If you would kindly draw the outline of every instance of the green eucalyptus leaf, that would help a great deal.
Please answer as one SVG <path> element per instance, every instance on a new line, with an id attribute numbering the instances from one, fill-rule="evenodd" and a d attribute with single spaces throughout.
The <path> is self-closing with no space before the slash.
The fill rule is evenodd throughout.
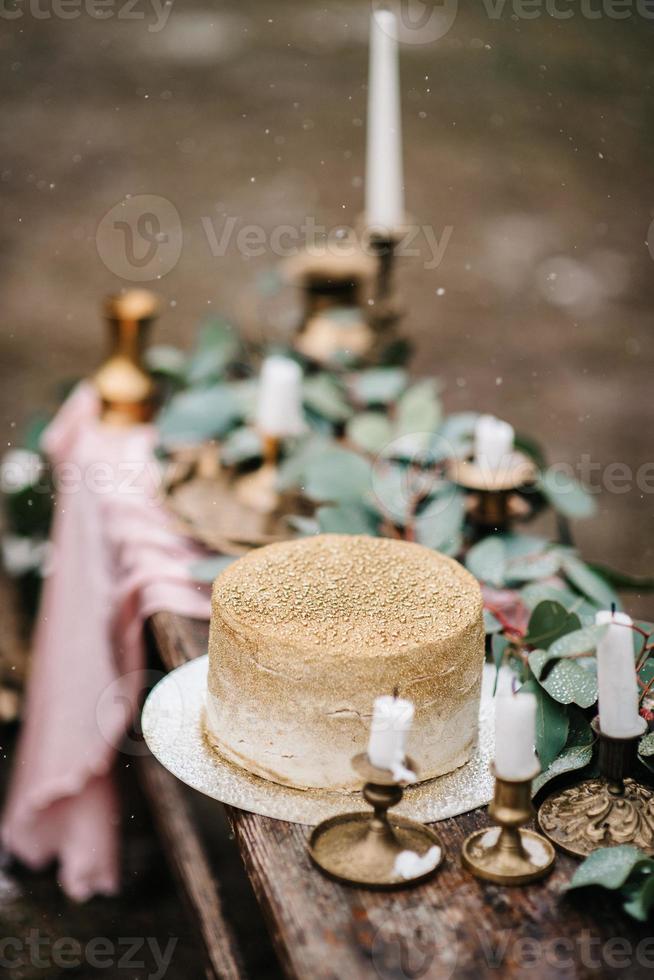
<path id="1" fill-rule="evenodd" d="M 443 444 L 448 448 L 446 456 L 453 457 L 463 455 L 467 450 L 472 448 L 475 426 L 480 414 L 473 412 L 464 412 L 450 414 L 444 418 L 438 431 L 438 435 Z"/>
<path id="2" fill-rule="evenodd" d="M 630 895 L 624 903 L 623 908 L 630 916 L 641 922 L 646 922 L 654 905 L 654 861 L 650 860 L 650 866 L 639 868 L 638 870 L 646 873 L 643 880 L 634 888 Z"/>
<path id="3" fill-rule="evenodd" d="M 505 579 L 509 582 L 518 584 L 552 577 L 558 572 L 561 564 L 561 555 L 555 548 L 542 553 L 507 559 L 505 566 Z"/>
<path id="4" fill-rule="evenodd" d="M 366 498 L 368 503 L 379 515 L 404 527 L 410 518 L 409 512 L 420 486 L 413 470 L 404 466 L 389 461 L 372 467 L 372 487 Z"/>
<path id="5" fill-rule="evenodd" d="M 158 425 L 161 441 L 165 446 L 185 442 L 200 442 L 211 438 L 224 436 L 239 418 L 239 407 L 230 389 L 223 384 L 205 388 L 192 389 L 176 394 L 160 414 L 158 420 Z"/>
<path id="6" fill-rule="evenodd" d="M 291 514 L 286 516 L 285 521 L 292 529 L 297 531 L 301 536 L 306 537 L 315 535 L 320 533 L 320 527 L 318 522 L 315 518 L 302 515 L 295 515 Z"/>
<path id="7" fill-rule="evenodd" d="M 304 489 L 308 497 L 313 500 L 336 503 L 347 501 L 360 501 L 371 488 L 371 467 L 363 457 L 353 452 L 338 448 L 331 448 L 308 461 L 304 467 L 303 478 Z"/>
<path id="8" fill-rule="evenodd" d="M 565 887 L 566 891 L 592 886 L 602 887 L 611 890 L 615 890 L 621 888 L 635 871 L 643 868 L 654 869 L 654 862 L 637 848 L 630 845 L 619 845 L 596 850 L 587 857 L 576 871 L 570 883 Z"/>
<path id="9" fill-rule="evenodd" d="M 229 388 L 233 395 L 239 407 L 240 414 L 243 419 L 253 423 L 256 417 L 259 384 L 257 378 L 249 378 L 229 383 Z"/>
<path id="10" fill-rule="evenodd" d="M 531 558 L 536 558 L 551 548 L 551 543 L 548 539 L 533 535 L 513 533 L 496 534 L 504 543 L 506 550 L 507 558 L 511 561 L 528 557 Z"/>
<path id="11" fill-rule="evenodd" d="M 184 352 L 174 346 L 166 345 L 155 345 L 145 350 L 144 361 L 146 367 L 150 372 L 172 378 L 177 381 L 183 380 L 186 372 L 187 356 Z"/>
<path id="12" fill-rule="evenodd" d="M 564 774 L 584 768 L 591 763 L 593 755 L 592 745 L 573 745 L 565 748 L 550 765 L 550 766 L 536 777 L 532 785 L 532 795 L 536 795 L 543 786 L 553 779 Z"/>
<path id="13" fill-rule="evenodd" d="M 577 480 L 557 469 L 550 469 L 539 474 L 538 487 L 552 506 L 560 513 L 569 518 L 587 518 L 593 516 L 597 509 L 595 500 L 582 486 Z"/>
<path id="14" fill-rule="evenodd" d="M 525 641 L 530 646 L 546 649 L 560 637 L 582 627 L 579 618 L 573 613 L 568 613 L 564 606 L 555 601 L 545 600 L 538 604 L 531 614 Z"/>
<path id="15" fill-rule="evenodd" d="M 349 419 L 346 429 L 346 434 L 350 440 L 363 450 L 371 454 L 376 454 L 382 451 L 393 438 L 393 432 L 390 420 L 383 413 L 370 411 L 356 415 Z"/>
<path id="16" fill-rule="evenodd" d="M 566 744 L 568 736 L 569 720 L 567 710 L 538 685 L 534 680 L 529 680 L 521 687 L 521 691 L 530 692 L 535 695 L 537 704 L 536 723 L 536 749 L 542 768 L 547 769 L 558 756 Z"/>
<path id="17" fill-rule="evenodd" d="M 397 403 L 395 419 L 396 436 L 420 435 L 425 437 L 425 445 L 430 434 L 434 433 L 440 424 L 442 412 L 435 379 L 425 379 L 418 382 L 405 391 Z"/>
<path id="18" fill-rule="evenodd" d="M 206 323 L 201 330 L 198 339 L 195 350 L 191 355 L 187 370 L 187 380 L 191 385 L 220 380 L 227 368 L 238 356 L 240 345 L 238 335 L 226 321 L 217 319 Z"/>
<path id="19" fill-rule="evenodd" d="M 261 437 L 255 429 L 247 426 L 243 426 L 234 430 L 222 444 L 220 452 L 221 461 L 228 466 L 235 466 L 261 457 L 263 450 Z"/>
<path id="20" fill-rule="evenodd" d="M 592 625 L 576 630 L 561 637 L 549 647 L 548 655 L 549 659 L 563 658 L 588 653 L 589 656 L 593 654 L 600 640 L 605 634 L 608 627 L 604 625 Z"/>
<path id="21" fill-rule="evenodd" d="M 621 609 L 621 604 L 618 596 L 607 582 L 574 554 L 566 553 L 562 560 L 562 568 L 567 578 L 573 586 L 603 609 L 609 609 L 614 603 L 617 609 Z"/>
<path id="22" fill-rule="evenodd" d="M 504 573 L 506 557 L 506 546 L 500 538 L 495 536 L 489 536 L 470 548 L 465 558 L 466 567 L 477 579 L 494 587 L 501 588 L 505 583 Z"/>
<path id="23" fill-rule="evenodd" d="M 216 555 L 198 561 L 193 563 L 190 568 L 191 573 L 195 581 L 210 583 L 227 567 L 233 563 L 236 559 L 235 557 L 223 555 Z"/>
<path id="24" fill-rule="evenodd" d="M 327 506 L 318 509 L 317 516 L 320 532 L 325 533 L 376 535 L 378 523 L 368 509 L 360 503 L 350 502 L 337 507 Z"/>
<path id="25" fill-rule="evenodd" d="M 349 383 L 353 398 L 359 404 L 368 406 L 375 405 L 387 405 L 396 401 L 407 385 L 407 373 L 402 368 L 375 368 L 359 372 L 351 376 Z"/>
<path id="26" fill-rule="evenodd" d="M 326 372 L 323 372 L 305 377 L 303 384 L 303 398 L 305 406 L 311 411 L 333 423 L 339 423 L 344 422 L 354 414 L 354 410 L 348 402 L 342 385 L 333 375 Z"/>
<path id="27" fill-rule="evenodd" d="M 294 488 L 304 488 L 305 472 L 312 462 L 327 452 L 331 452 L 335 447 L 335 443 L 330 439 L 318 434 L 312 433 L 297 444 L 292 455 L 283 460 L 279 467 L 277 482 L 278 490 L 288 490 Z"/>
<path id="28" fill-rule="evenodd" d="M 521 433 L 516 433 L 514 443 L 515 449 L 527 455 L 536 465 L 541 470 L 545 470 L 546 466 L 546 458 L 545 453 L 541 445 L 536 440 Z"/>
<path id="29" fill-rule="evenodd" d="M 458 554 L 461 548 L 465 513 L 465 495 L 457 490 L 453 490 L 435 498 L 420 512 L 415 522 L 416 542 L 451 556 Z"/>
<path id="30" fill-rule="evenodd" d="M 596 563 L 588 563 L 588 567 L 597 574 L 612 587 L 622 590 L 643 592 L 645 593 L 654 591 L 654 577 L 630 575 L 603 565 Z"/>
<path id="31" fill-rule="evenodd" d="M 549 672 L 545 680 L 541 680 L 544 666 L 552 659 L 547 651 L 541 650 L 534 650 L 529 655 L 529 665 L 535 677 L 539 682 L 541 686 L 555 701 L 565 705 L 573 703 L 582 708 L 590 708 L 597 700 L 597 680 L 595 675 L 583 667 L 579 662 L 572 660 L 559 660 Z"/>
<path id="32" fill-rule="evenodd" d="M 575 612 L 580 620 L 582 626 L 593 625 L 595 621 L 595 614 L 599 607 L 586 599 L 582 596 L 563 586 L 537 582 L 528 584 L 521 589 L 521 597 L 526 606 L 532 610 L 541 602 L 547 600 L 554 601 L 564 606 L 569 613 Z"/>

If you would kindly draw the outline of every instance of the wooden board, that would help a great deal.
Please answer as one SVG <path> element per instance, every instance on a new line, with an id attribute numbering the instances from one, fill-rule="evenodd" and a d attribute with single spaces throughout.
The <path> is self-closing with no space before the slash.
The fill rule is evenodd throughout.
<path id="1" fill-rule="evenodd" d="M 441 980 L 451 978 L 549 978 L 648 977 L 654 976 L 654 939 L 648 939 L 649 930 L 624 917 L 603 893 L 565 898 L 558 893 L 577 865 L 573 859 L 559 854 L 553 874 L 544 882 L 521 888 L 507 888 L 479 882 L 460 866 L 460 844 L 468 833 L 489 823 L 483 810 L 437 824 L 445 846 L 446 860 L 438 874 L 427 884 L 390 893 L 378 893 L 342 886 L 327 879 L 311 865 L 306 849 L 307 828 L 226 808 L 248 875 L 265 915 L 279 960 L 288 976 L 300 980 Z M 207 625 L 161 613 L 152 622 L 163 662 L 169 670 L 190 658 L 207 653 Z"/>

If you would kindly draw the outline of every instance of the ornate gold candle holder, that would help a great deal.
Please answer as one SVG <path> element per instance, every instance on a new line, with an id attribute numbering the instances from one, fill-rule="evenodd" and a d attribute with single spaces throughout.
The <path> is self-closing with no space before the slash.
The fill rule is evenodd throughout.
<path id="1" fill-rule="evenodd" d="M 550 871 L 555 859 L 555 851 L 550 842 L 534 831 L 523 829 L 523 825 L 531 819 L 534 813 L 531 801 L 531 779 L 516 781 L 504 779 L 496 775 L 494 799 L 489 806 L 489 816 L 496 822 L 497 826 L 475 832 L 465 840 L 462 850 L 462 864 L 477 877 L 502 885 L 522 885 L 539 879 Z"/>
<path id="2" fill-rule="evenodd" d="M 111 349 L 110 356 L 95 374 L 94 383 L 100 397 L 102 418 L 104 422 L 117 425 L 128 425 L 146 422 L 152 417 L 154 410 L 155 384 L 142 362 L 142 354 L 148 327 L 159 312 L 159 301 L 152 292 L 142 289 L 133 289 L 107 298 L 104 305 L 104 311 L 109 325 Z"/>
<path id="3" fill-rule="evenodd" d="M 373 807 L 373 813 L 347 813 L 327 820 L 315 827 L 309 840 L 309 853 L 315 864 L 330 877 L 343 883 L 375 889 L 389 889 L 413 884 L 425 880 L 435 872 L 442 860 L 442 846 L 438 835 L 425 825 L 403 817 L 388 814 L 389 809 L 399 803 L 403 795 L 403 784 L 397 782 L 390 771 L 373 766 L 364 752 L 353 757 L 352 766 L 365 780 L 362 792 L 365 800 Z M 436 861 L 429 869 L 408 878 L 395 872 L 396 859 L 402 851 L 411 851 L 422 857 L 433 847 L 440 849 Z M 407 759 L 404 765 L 415 773 L 416 767 L 412 760 Z"/>
<path id="4" fill-rule="evenodd" d="M 537 468 L 530 458 L 519 452 L 513 452 L 508 460 L 495 471 L 478 464 L 472 459 L 454 459 L 448 463 L 448 474 L 451 480 L 468 492 L 467 510 L 470 520 L 483 531 L 508 529 L 513 521 L 527 519 L 533 510 L 518 492 L 533 485 L 537 476 Z"/>
<path id="5" fill-rule="evenodd" d="M 599 736 L 599 778 L 589 779 L 548 796 L 538 811 L 538 824 L 549 839 L 563 851 L 576 857 L 586 857 L 597 848 L 625 844 L 633 845 L 654 856 L 654 791 L 630 776 L 636 762 L 639 736 L 628 738 L 613 738 L 601 732 L 596 720 L 593 725 Z"/>

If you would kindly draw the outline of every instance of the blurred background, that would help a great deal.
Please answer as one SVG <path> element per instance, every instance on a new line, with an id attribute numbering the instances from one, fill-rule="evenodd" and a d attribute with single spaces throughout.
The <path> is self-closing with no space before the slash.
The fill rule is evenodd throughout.
<path id="1" fill-rule="evenodd" d="M 99 300 L 107 293 L 139 281 L 160 291 L 166 310 L 156 328 L 155 340 L 190 346 L 197 324 L 209 313 L 223 313 L 255 338 L 283 331 L 294 311 L 274 292 L 277 258 L 267 247 L 239 247 L 238 232 L 250 224 L 262 228 L 265 244 L 279 225 L 299 226 L 309 218 L 329 229 L 355 224 L 363 208 L 367 51 L 370 0 L 322 3 L 250 0 L 206 4 L 139 0 L 94 7 L 91 0 L 30 0 L 0 12 L 0 44 L 4 119 L 0 190 L 4 202 L 0 405 L 3 445 L 14 444 L 29 416 L 51 403 L 58 381 L 87 374 L 100 362 L 106 345 Z M 401 51 L 406 202 L 417 224 L 429 226 L 445 250 L 438 266 L 425 236 L 414 244 L 421 254 L 401 259 L 398 274 L 419 369 L 443 377 L 445 409 L 490 411 L 542 441 L 552 459 L 580 467 L 589 456 L 594 487 L 601 488 L 609 464 L 628 466 L 599 497 L 599 516 L 578 526 L 577 540 L 584 557 L 642 575 L 652 568 L 651 312 L 653 303 L 654 129 L 652 103 L 654 23 L 636 3 L 614 10 L 609 0 L 557 5 L 571 17 L 552 16 L 544 6 L 486 2 L 447 4 L 452 24 L 432 41 L 407 40 Z M 200 976 L 192 943 L 136 788 L 127 786 L 134 803 L 127 852 L 128 889 L 122 901 L 95 901 L 82 910 L 66 903 L 47 876 L 8 877 L 0 889 L 0 914 L 16 930 L 39 922 L 61 935 L 144 935 L 180 937 L 168 977 Z M 137 261 L 125 264 L 107 238 L 107 227 L 122 217 Z M 133 225 L 144 196 L 159 225 Z M 651 618 L 651 604 L 637 596 L 628 610 Z M 147 263 L 148 240 L 164 245 L 154 263 Z M 268 975 L 264 951 L 254 975 Z M 213 806 L 205 814 L 208 826 L 217 819 Z"/>

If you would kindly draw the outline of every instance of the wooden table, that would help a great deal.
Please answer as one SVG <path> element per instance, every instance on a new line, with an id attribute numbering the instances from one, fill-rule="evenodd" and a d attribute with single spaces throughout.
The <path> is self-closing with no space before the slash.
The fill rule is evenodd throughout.
<path id="1" fill-rule="evenodd" d="M 448 978 L 581 978 L 654 976 L 654 942 L 649 930 L 618 913 L 618 906 L 601 894 L 562 898 L 558 892 L 577 866 L 574 860 L 559 854 L 555 869 L 546 881 L 527 887 L 512 889 L 479 882 L 460 867 L 460 844 L 468 833 L 489 823 L 484 810 L 439 823 L 438 828 L 446 849 L 446 862 L 429 883 L 385 894 L 341 886 L 324 877 L 310 862 L 305 845 L 309 829 L 226 807 L 227 814 L 251 884 L 265 916 L 275 950 L 285 974 L 300 980 L 441 980 Z M 142 774 L 167 851 L 197 925 L 206 954 L 208 978 L 245 977 L 236 941 L 224 914 L 219 883 L 215 882 L 179 783 L 150 757 L 143 759 Z M 163 613 L 153 617 L 152 628 L 162 662 L 169 670 L 207 651 L 208 625 Z"/>

